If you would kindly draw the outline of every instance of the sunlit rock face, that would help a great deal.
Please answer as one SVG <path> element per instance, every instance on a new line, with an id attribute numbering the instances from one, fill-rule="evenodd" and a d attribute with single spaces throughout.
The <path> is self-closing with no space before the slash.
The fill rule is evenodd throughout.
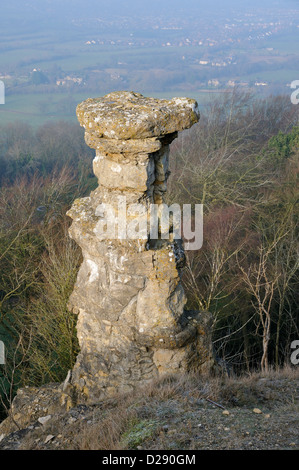
<path id="1" fill-rule="evenodd" d="M 97 151 L 92 166 L 100 186 L 89 196 L 75 201 L 68 214 L 73 220 L 69 235 L 80 245 L 84 258 L 68 307 L 78 314 L 77 328 L 80 350 L 72 375 L 71 383 L 86 402 L 92 403 L 119 392 L 129 392 L 137 386 L 167 373 L 181 373 L 191 370 L 205 371 L 211 366 L 211 343 L 209 335 L 210 315 L 206 312 L 185 311 L 186 299 L 180 277 L 180 271 L 184 262 L 183 243 L 171 235 L 165 240 L 158 229 L 158 237 L 152 239 L 149 224 L 151 204 L 155 204 L 158 209 L 163 204 L 169 173 L 169 146 L 179 131 L 189 128 L 200 119 L 196 101 L 188 98 L 174 98 L 170 101 L 148 98 L 134 92 L 115 92 L 98 99 L 88 99 L 77 106 L 77 114 L 80 124 L 85 127 L 85 142 Z"/>

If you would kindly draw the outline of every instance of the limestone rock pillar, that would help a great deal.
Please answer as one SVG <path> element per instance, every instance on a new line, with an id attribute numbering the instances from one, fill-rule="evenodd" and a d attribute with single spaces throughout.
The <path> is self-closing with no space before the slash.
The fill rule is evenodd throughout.
<path id="1" fill-rule="evenodd" d="M 183 246 L 178 240 L 152 240 L 147 225 L 140 236 L 140 227 L 136 227 L 136 220 L 141 223 L 148 219 L 151 204 L 163 204 L 168 175 L 169 146 L 179 131 L 189 128 L 198 121 L 199 117 L 196 101 L 186 98 L 175 98 L 169 101 L 150 98 L 131 92 L 115 92 L 100 98 L 86 100 L 77 107 L 77 114 L 80 124 L 85 127 L 85 142 L 97 151 L 92 165 L 100 186 L 88 196 L 75 201 L 68 214 L 73 220 L 69 233 L 82 249 L 83 259 L 68 307 L 78 314 L 77 328 L 80 350 L 72 375 L 71 383 L 85 400 L 90 403 L 119 392 L 126 392 L 163 374 L 205 369 L 209 367 L 211 359 L 211 345 L 208 332 L 209 315 L 203 312 L 189 312 L 185 310 L 186 299 L 180 278 L 180 271 L 184 258 Z M 111 223 L 110 232 L 105 233 L 107 217 Z"/>

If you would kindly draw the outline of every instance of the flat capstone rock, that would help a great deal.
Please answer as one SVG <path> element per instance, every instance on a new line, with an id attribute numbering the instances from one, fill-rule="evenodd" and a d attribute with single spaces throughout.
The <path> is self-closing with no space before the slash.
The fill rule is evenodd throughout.
<path id="1" fill-rule="evenodd" d="M 187 129 L 199 121 L 198 103 L 193 99 L 189 98 L 173 98 L 169 100 L 146 97 L 138 93 L 132 92 L 122 91 L 111 93 L 103 97 L 85 100 L 77 106 L 77 116 L 80 123 L 85 129 L 87 133 L 94 135 L 98 138 L 114 139 L 118 140 L 139 139 L 145 139 L 162 136 Z"/>

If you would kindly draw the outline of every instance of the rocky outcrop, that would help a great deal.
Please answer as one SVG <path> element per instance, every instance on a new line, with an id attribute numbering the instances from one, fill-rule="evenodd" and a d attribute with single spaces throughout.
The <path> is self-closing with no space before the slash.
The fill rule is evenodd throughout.
<path id="1" fill-rule="evenodd" d="M 185 311 L 186 300 L 180 277 L 180 271 L 185 258 L 182 243 L 171 235 L 165 239 L 158 230 L 158 237 L 151 238 L 149 222 L 151 208 L 154 203 L 158 209 L 164 201 L 169 173 L 169 146 L 179 131 L 190 127 L 199 120 L 197 104 L 194 100 L 186 98 L 175 98 L 169 101 L 146 98 L 139 94 L 130 92 L 116 92 L 98 99 L 89 99 L 78 105 L 77 114 L 80 123 L 85 129 L 85 141 L 97 151 L 92 167 L 100 185 L 89 197 L 77 200 L 67 214 L 73 219 L 69 234 L 81 247 L 84 258 L 69 305 L 78 315 L 77 331 L 81 350 L 72 373 L 71 382 L 80 396 L 88 402 L 94 402 L 118 392 L 128 392 L 138 385 L 164 374 L 207 369 L 211 362 L 211 344 L 208 332 L 209 313 Z M 107 219 L 112 220 L 110 231 L 105 232 Z"/>
<path id="2" fill-rule="evenodd" d="M 77 107 L 79 123 L 84 126 L 86 143 L 97 151 L 92 165 L 100 186 L 90 196 L 76 200 L 67 214 L 73 219 L 69 234 L 82 247 L 83 260 L 68 307 L 78 314 L 77 330 L 80 348 L 76 363 L 63 384 L 52 384 L 39 388 L 20 389 L 11 407 L 9 418 L 0 424 L 0 433 L 6 434 L 56 413 L 66 412 L 78 404 L 93 404 L 120 393 L 126 393 L 166 374 L 208 371 L 212 364 L 212 354 L 210 332 L 210 314 L 206 312 L 186 311 L 186 299 L 180 277 L 185 258 L 182 242 L 176 235 L 173 217 L 168 224 L 169 234 L 162 230 L 161 217 L 169 172 L 169 146 L 179 131 L 190 127 L 199 120 L 197 102 L 187 98 L 175 98 L 169 101 L 146 98 L 139 94 L 130 92 L 115 92 L 101 98 L 86 100 Z M 153 232 L 150 225 L 153 206 L 158 220 Z"/>
<path id="3" fill-rule="evenodd" d="M 0 436 L 4 436 L 16 431 L 27 428 L 32 423 L 38 422 L 39 419 L 41 423 L 47 416 L 49 416 L 60 413 L 66 412 L 72 408 L 74 404 L 70 394 L 64 390 L 64 384 L 51 383 L 38 388 L 34 387 L 30 387 L 20 388 L 17 392 L 10 409 L 8 418 L 0 423 Z"/>

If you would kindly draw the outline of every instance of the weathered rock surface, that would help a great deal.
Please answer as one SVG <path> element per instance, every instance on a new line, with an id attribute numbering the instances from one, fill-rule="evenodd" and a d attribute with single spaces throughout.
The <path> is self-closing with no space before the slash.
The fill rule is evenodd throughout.
<path id="1" fill-rule="evenodd" d="M 130 92 L 114 92 L 100 98 L 86 100 L 77 107 L 77 115 L 80 123 L 86 130 L 90 134 L 94 134 L 99 138 L 104 137 L 104 138 L 121 140 L 132 139 L 143 139 L 161 136 L 186 129 L 190 127 L 197 122 L 199 117 L 198 106 L 195 100 L 187 98 L 174 98 L 170 101 L 161 99 L 147 98 L 138 93 Z"/>
<path id="2" fill-rule="evenodd" d="M 69 235 L 81 246 L 84 258 L 69 305 L 78 315 L 77 331 L 81 350 L 72 374 L 72 383 L 80 396 L 90 403 L 119 392 L 126 392 L 143 383 L 166 373 L 184 372 L 192 369 L 203 370 L 211 365 L 211 345 L 208 332 L 209 314 L 202 312 L 185 312 L 186 299 L 180 278 L 180 269 L 184 255 L 182 244 L 177 240 L 151 240 L 148 226 L 144 229 L 143 236 L 128 237 L 128 225 L 136 223 L 136 214 L 130 214 L 129 204 L 140 204 L 137 222 L 148 221 L 150 204 L 163 204 L 169 173 L 169 145 L 179 131 L 191 127 L 199 118 L 196 101 L 186 98 L 174 98 L 170 101 L 147 98 L 133 92 L 116 92 L 101 98 L 86 100 L 78 106 L 77 113 L 80 124 L 85 128 L 85 140 L 96 152 L 93 167 L 100 185 L 89 197 L 77 200 L 68 213 L 73 220 Z M 103 204 L 109 203 L 118 219 L 113 234 L 107 237 L 103 235 Z M 120 226 L 126 217 L 127 222 L 125 236 L 119 236 Z"/>
<path id="3" fill-rule="evenodd" d="M 41 423 L 42 419 L 50 415 L 68 411 L 74 405 L 69 390 L 64 389 L 64 384 L 47 384 L 39 388 L 34 387 L 30 387 L 19 389 L 14 399 L 7 419 L 0 423 L 0 434 L 5 435 L 25 428 L 32 423 L 38 421 Z"/>

